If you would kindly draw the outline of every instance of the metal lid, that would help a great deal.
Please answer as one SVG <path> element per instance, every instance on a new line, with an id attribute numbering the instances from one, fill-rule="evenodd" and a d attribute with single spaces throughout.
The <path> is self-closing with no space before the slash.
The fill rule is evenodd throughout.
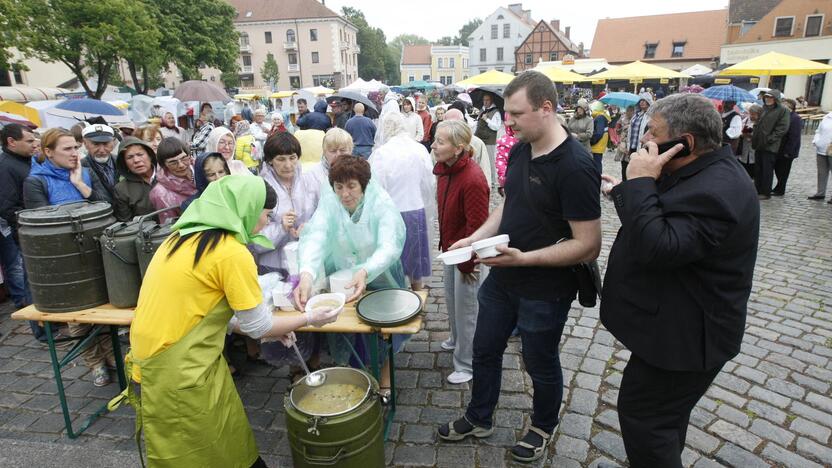
<path id="1" fill-rule="evenodd" d="M 147 221 L 142 226 L 139 236 L 143 239 L 150 239 L 154 240 L 167 238 L 171 234 L 172 230 L 173 222 L 169 221 L 163 224 L 159 224 L 155 222 Z"/>
<path id="2" fill-rule="evenodd" d="M 109 217 L 112 213 L 112 208 L 110 204 L 102 201 L 96 202 L 89 202 L 84 201 L 65 204 L 23 210 L 18 213 L 19 224 L 24 225 L 51 225 L 68 224 L 76 220 L 87 221 Z"/>
<path id="3" fill-rule="evenodd" d="M 364 403 L 370 396 L 374 388 L 371 379 L 367 373 L 357 369 L 342 367 L 334 367 L 321 369 L 311 374 L 322 373 L 326 374 L 326 379 L 323 385 L 316 387 L 307 386 L 305 376 L 293 384 L 289 396 L 289 401 L 296 410 L 304 414 L 311 416 L 329 417 L 341 415 L 351 412 Z M 327 391 L 326 387 L 330 388 L 339 384 L 355 385 L 364 395 L 348 408 L 317 411 L 310 411 L 299 404 L 303 397 L 314 392 Z"/>
<path id="4" fill-rule="evenodd" d="M 412 290 L 391 288 L 373 291 L 360 299 L 356 306 L 357 313 L 361 320 L 373 326 L 386 327 L 392 327 L 406 323 L 421 311 L 422 305 L 421 298 Z"/>
<path id="5" fill-rule="evenodd" d="M 122 222 L 117 222 L 107 227 L 104 231 L 104 235 L 108 237 L 135 237 L 139 231 L 141 227 L 148 227 L 156 223 L 149 219 L 140 224 L 138 221 Z"/>

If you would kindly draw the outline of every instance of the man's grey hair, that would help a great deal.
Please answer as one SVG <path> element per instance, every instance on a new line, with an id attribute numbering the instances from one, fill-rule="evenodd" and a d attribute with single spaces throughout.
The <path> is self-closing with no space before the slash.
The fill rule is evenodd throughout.
<path id="1" fill-rule="evenodd" d="M 683 133 L 688 133 L 694 136 L 694 152 L 701 153 L 716 150 L 722 145 L 722 118 L 712 102 L 706 97 L 693 93 L 683 93 L 669 96 L 655 102 L 648 110 L 648 116 L 660 115 L 667 123 L 669 135 L 671 139 L 679 138 Z"/>

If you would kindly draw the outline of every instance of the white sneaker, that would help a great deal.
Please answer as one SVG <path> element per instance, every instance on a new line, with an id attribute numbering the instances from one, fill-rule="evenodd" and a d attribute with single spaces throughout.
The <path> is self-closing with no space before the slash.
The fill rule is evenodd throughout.
<path id="1" fill-rule="evenodd" d="M 465 383 L 469 381 L 473 378 L 473 374 L 468 372 L 462 371 L 453 371 L 447 378 L 448 382 L 454 384 L 458 384 Z"/>
<path id="2" fill-rule="evenodd" d="M 440 344 L 440 347 L 445 350 L 454 350 L 455 348 L 455 343 L 453 339 L 452 338 L 448 338 Z"/>

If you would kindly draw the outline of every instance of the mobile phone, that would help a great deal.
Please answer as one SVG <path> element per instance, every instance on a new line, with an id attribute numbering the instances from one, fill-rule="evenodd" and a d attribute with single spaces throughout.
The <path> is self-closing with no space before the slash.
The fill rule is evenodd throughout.
<path id="1" fill-rule="evenodd" d="M 690 155 L 690 148 L 688 144 L 686 139 L 682 138 L 672 140 L 664 143 L 658 144 L 658 153 L 662 154 L 666 152 L 678 144 L 682 144 L 684 146 L 681 151 L 674 155 L 674 158 L 682 157 Z"/>

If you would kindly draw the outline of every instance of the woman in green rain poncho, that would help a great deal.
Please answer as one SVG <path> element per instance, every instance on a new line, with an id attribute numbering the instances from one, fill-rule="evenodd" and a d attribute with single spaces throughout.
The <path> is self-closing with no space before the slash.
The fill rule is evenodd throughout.
<path id="1" fill-rule="evenodd" d="M 355 289 L 348 302 L 358 299 L 367 290 L 405 287 L 405 279 L 400 259 L 405 239 L 405 225 L 400 213 L 390 197 L 371 177 L 370 164 L 363 159 L 353 156 L 339 156 L 329 171 L 329 182 L 334 191 L 324 190 L 314 215 L 305 225 L 300 237 L 298 256 L 299 260 L 300 282 L 294 293 L 296 304 L 304 307 L 312 292 L 312 286 L 321 272 L 328 275 L 341 270 L 352 270 L 352 282 L 346 287 Z M 350 357 L 349 348 L 342 337 L 337 334 L 328 334 L 329 353 L 338 364 L 345 364 Z M 367 362 L 368 348 L 366 335 L 356 334 L 349 337 L 363 361 Z M 389 389 L 389 362 L 383 368 L 380 386 L 385 390 Z M 394 350 L 398 351 L 405 340 L 404 336 L 393 335 Z"/>
<path id="2" fill-rule="evenodd" d="M 141 428 L 144 433 L 148 464 L 155 467 L 236 467 L 265 466 L 259 457 L 253 434 L 222 353 L 225 334 L 231 328 L 254 338 L 276 338 L 288 346 L 294 338 L 293 330 L 308 324 L 319 326 L 335 320 L 337 314 L 326 313 L 276 319 L 262 301 L 255 262 L 245 245 L 251 243 L 269 247 L 271 242 L 258 234 L 276 203 L 276 194 L 261 178 L 229 176 L 210 184 L 201 196 L 193 202 L 174 226 L 175 232 L 166 240 L 153 257 L 144 279 L 130 333 L 131 349 L 127 358 L 127 368 L 134 381 L 141 383 L 141 398 L 134 394 L 132 384 L 111 407 L 127 398 L 137 411 L 137 434 Z"/>

